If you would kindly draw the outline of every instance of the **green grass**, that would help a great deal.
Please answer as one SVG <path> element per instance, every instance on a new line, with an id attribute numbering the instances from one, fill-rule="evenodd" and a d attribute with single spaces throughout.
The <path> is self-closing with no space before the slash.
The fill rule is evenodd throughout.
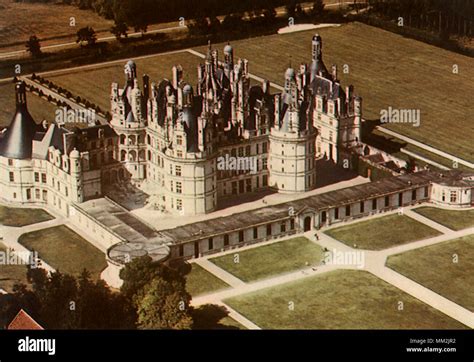
<path id="1" fill-rule="evenodd" d="M 300 269 L 308 265 L 320 264 L 323 257 L 323 253 L 321 248 L 306 238 L 299 237 L 283 241 L 242 251 L 237 251 L 220 257 L 209 259 L 213 263 L 244 281 L 248 282 Z M 238 263 L 235 262 L 236 254 L 238 254 Z"/>
<path id="2" fill-rule="evenodd" d="M 430 227 L 404 215 L 394 214 L 359 222 L 345 226 L 339 227 L 325 231 L 326 234 L 352 247 L 356 244 L 358 248 L 370 250 L 380 250 L 399 245 L 440 235 L 441 233 Z"/>
<path id="3" fill-rule="evenodd" d="M 456 231 L 460 230 L 474 226 L 474 209 L 464 210 L 449 210 L 433 207 L 423 206 L 425 207 L 420 207 L 413 210 L 419 214 L 428 218 L 438 223 L 451 229 Z"/>
<path id="4" fill-rule="evenodd" d="M 387 262 L 387 266 L 443 296 L 468 309 L 474 313 L 474 235 L 469 235 L 464 237 L 410 251 L 389 257 Z M 457 263 L 455 263 L 455 255 L 457 255 Z"/>
<path id="5" fill-rule="evenodd" d="M 186 286 L 187 290 L 192 296 L 196 296 L 224 289 L 230 286 L 203 268 L 199 264 L 191 263 L 192 270 L 186 276 Z"/>
<path id="6" fill-rule="evenodd" d="M 28 284 L 26 276 L 27 270 L 26 265 L 0 265 L 0 288 L 5 290 L 8 292 L 13 292 L 13 285 L 22 283 L 24 284 Z M 0 252 L 6 252 L 7 248 L 4 244 L 0 243 Z"/>
<path id="7" fill-rule="evenodd" d="M 265 289 L 225 300 L 224 302 L 263 329 L 449 329 L 466 328 L 463 325 L 391 285 L 364 271 L 338 270 L 278 286 Z M 399 310 L 399 302 L 403 302 L 403 310 Z"/>
<path id="8" fill-rule="evenodd" d="M 7 226 L 20 227 L 42 222 L 49 221 L 55 218 L 42 209 L 19 208 L 15 208 L 3 206 L 0 205 L 0 224 Z"/>
<path id="9" fill-rule="evenodd" d="M 65 225 L 53 227 L 36 231 L 22 235 L 19 239 L 20 243 L 30 250 L 36 250 L 39 254 L 39 258 L 43 260 L 57 270 L 67 274 L 79 275 L 85 268 L 89 271 L 92 277 L 99 277 L 101 271 L 107 267 L 105 256 L 103 253 Z"/>
<path id="10" fill-rule="evenodd" d="M 381 109 L 394 108 L 421 109 L 421 127 L 414 127 L 408 124 L 391 124 L 388 128 L 442 150 L 473 162 L 474 156 L 472 141 L 474 126 L 465 112 L 472 109 L 472 79 L 474 79 L 474 59 L 373 27 L 358 23 L 350 23 L 337 28 L 324 28 L 315 30 L 247 39 L 233 42 L 236 57 L 244 57 L 249 59 L 250 72 L 282 85 L 284 80 L 283 76 L 290 58 L 293 64 L 308 63 L 311 58 L 311 37 L 316 31 L 322 36 L 324 61 L 328 68 L 333 64 L 339 64 L 339 76 L 343 85 L 353 84 L 357 94 L 363 97 L 363 106 L 364 118 L 370 120 L 379 119 Z M 458 75 L 452 73 L 453 64 L 458 64 L 460 71 Z M 349 67 L 349 74 L 342 73 L 342 65 L 346 63 Z M 195 49 L 203 53 L 206 47 L 200 47 Z M 225 44 L 219 44 L 215 47 L 221 50 Z"/>

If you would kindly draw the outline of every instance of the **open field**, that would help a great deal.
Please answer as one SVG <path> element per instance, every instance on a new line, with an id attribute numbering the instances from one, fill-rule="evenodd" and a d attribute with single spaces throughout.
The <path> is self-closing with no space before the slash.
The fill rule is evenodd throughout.
<path id="1" fill-rule="evenodd" d="M 0 84 L 0 127 L 8 127 L 14 115 L 16 107 L 15 102 L 15 91 L 13 83 Z M 55 113 L 57 106 L 52 104 L 41 98 L 31 93 L 27 93 L 27 100 L 29 112 L 37 123 L 41 123 L 45 119 L 51 123 L 54 119 Z"/>
<path id="2" fill-rule="evenodd" d="M 85 98 L 97 104 L 102 108 L 106 110 L 110 110 L 110 91 L 112 82 L 117 82 L 120 86 L 124 85 L 125 81 L 123 69 L 126 62 L 118 62 L 111 65 L 103 66 L 99 68 L 90 68 L 59 75 L 47 76 L 46 77 L 62 87 L 66 88 L 75 94 Z M 201 61 L 198 57 L 185 53 L 160 55 L 148 58 L 136 60 L 137 68 L 137 73 L 139 77 L 140 87 L 142 87 L 141 78 L 143 74 L 149 74 L 151 82 L 159 83 L 164 78 L 171 79 L 172 74 L 171 70 L 173 66 L 179 64 L 183 67 L 184 75 L 184 80 L 191 83 L 194 87 L 197 81 L 197 66 Z"/>
<path id="3" fill-rule="evenodd" d="M 113 21 L 104 19 L 92 11 L 84 10 L 79 10 L 76 6 L 44 4 L 40 3 L 17 2 L 10 0 L 0 0 L 0 51 L 25 50 L 24 44 L 32 34 L 36 34 L 40 39 L 44 39 L 41 45 L 52 44 L 51 40 L 55 40 L 60 43 L 67 41 L 75 41 L 78 29 L 87 26 L 92 26 L 99 36 L 108 31 L 113 24 Z M 70 20 L 71 16 L 75 18 L 76 24 L 75 28 L 70 26 Z"/>
<path id="4" fill-rule="evenodd" d="M 387 266 L 409 278 L 464 307 L 474 312 L 474 235 L 470 235 L 464 237 L 434 245 L 410 251 L 389 257 L 387 262 Z"/>
<path id="5" fill-rule="evenodd" d="M 464 229 L 470 227 L 474 227 L 474 209 L 464 210 L 449 210 L 433 207 L 423 206 L 425 207 L 420 207 L 413 210 L 421 215 L 426 217 L 438 223 L 451 229 L 456 231 Z"/>
<path id="6" fill-rule="evenodd" d="M 310 265 L 319 265 L 323 257 L 322 249 L 314 243 L 303 237 L 300 237 L 291 239 L 241 251 L 236 250 L 234 253 L 228 254 L 220 257 L 209 259 L 213 263 L 245 282 L 261 279 L 275 275 L 297 270 Z M 236 263 L 236 255 L 238 255 L 238 263 Z"/>
<path id="7" fill-rule="evenodd" d="M 226 283 L 207 271 L 199 265 L 195 263 L 191 264 L 192 269 L 186 276 L 186 289 L 193 297 L 227 288 L 230 287 Z"/>
<path id="8" fill-rule="evenodd" d="M 20 244 L 31 250 L 37 251 L 40 258 L 57 270 L 65 273 L 77 275 L 81 273 L 84 269 L 88 270 L 93 278 L 98 278 L 101 271 L 107 267 L 106 259 L 103 253 L 88 242 L 65 225 L 49 228 L 36 231 L 22 235 L 19 239 Z"/>
<path id="9" fill-rule="evenodd" d="M 394 108 L 421 109 L 421 127 L 414 127 L 410 124 L 391 124 L 388 128 L 472 162 L 474 161 L 474 150 L 472 146 L 474 127 L 468 115 L 474 111 L 472 100 L 472 90 L 474 86 L 474 59 L 407 38 L 373 27 L 358 23 L 352 23 L 336 28 L 325 28 L 316 30 L 323 37 L 323 54 L 325 63 L 328 68 L 334 63 L 339 65 L 339 75 L 343 85 L 354 84 L 355 92 L 363 97 L 364 118 L 370 120 L 379 119 L 381 109 Z M 283 76 L 290 60 L 294 66 L 311 60 L 311 39 L 315 30 L 262 37 L 232 42 L 237 57 L 248 58 L 250 72 L 282 85 L 284 80 Z M 342 69 L 343 64 L 349 65 L 349 74 L 343 74 Z M 458 74 L 452 74 L 453 64 L 457 64 L 460 70 Z M 206 47 L 200 47 L 195 50 L 203 52 Z M 215 48 L 222 49 L 223 44 L 218 44 Z"/>
<path id="10" fill-rule="evenodd" d="M 42 222 L 47 221 L 54 219 L 49 213 L 42 209 L 20 208 L 16 208 L 4 206 L 0 205 L 0 224 L 7 226 L 16 227 L 20 227 Z"/>
<path id="11" fill-rule="evenodd" d="M 12 292 L 14 284 L 20 284 L 18 283 L 28 284 L 26 276 L 27 269 L 26 265 L 0 265 L 0 288 L 5 290 L 8 292 Z M 7 250 L 6 246 L 0 242 L 0 252 L 6 252 Z"/>
<path id="12" fill-rule="evenodd" d="M 393 214 L 386 216 L 376 218 L 339 227 L 325 231 L 326 234 L 352 247 L 356 244 L 359 249 L 380 250 L 399 245 L 440 235 L 441 233 L 409 217 L 403 215 Z"/>
<path id="13" fill-rule="evenodd" d="M 463 325 L 367 272 L 346 270 L 331 272 L 307 278 L 302 280 L 228 299 L 223 301 L 263 329 L 446 329 L 465 328 Z M 403 310 L 399 310 L 400 301 L 403 303 Z"/>

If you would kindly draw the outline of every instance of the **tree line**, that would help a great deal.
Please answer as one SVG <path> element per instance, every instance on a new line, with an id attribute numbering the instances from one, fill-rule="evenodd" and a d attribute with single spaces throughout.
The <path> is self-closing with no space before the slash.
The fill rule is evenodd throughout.
<path id="1" fill-rule="evenodd" d="M 187 292 L 185 273 L 181 268 L 172 268 L 153 261 L 147 256 L 132 260 L 120 271 L 120 277 L 124 282 L 119 291 L 111 290 L 103 280 L 95 280 L 85 269 L 78 277 L 57 271 L 49 274 L 42 268 L 28 268 L 27 275 L 28 285 L 16 283 L 11 294 L 0 295 L 0 330 L 8 325 L 21 308 L 46 329 L 185 329 L 230 328 L 219 324 L 220 320 L 229 314 L 225 308 L 215 305 L 206 305 L 196 308 L 190 307 L 191 295 Z"/>
<path id="2" fill-rule="evenodd" d="M 395 20 L 402 16 L 405 25 L 438 33 L 442 38 L 447 39 L 451 36 L 472 36 L 474 33 L 474 0 L 414 0 L 410 1 L 404 0 L 369 0 L 371 11 L 390 19 Z"/>

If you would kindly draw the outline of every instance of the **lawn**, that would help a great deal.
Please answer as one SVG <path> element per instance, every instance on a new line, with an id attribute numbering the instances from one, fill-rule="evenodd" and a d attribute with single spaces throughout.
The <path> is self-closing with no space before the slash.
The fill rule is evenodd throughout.
<path id="1" fill-rule="evenodd" d="M 248 58 L 250 72 L 282 85 L 284 81 L 283 76 L 290 60 L 296 66 L 302 62 L 308 63 L 311 59 L 311 38 L 316 31 L 322 36 L 324 61 L 328 68 L 333 64 L 339 64 L 339 77 L 343 85 L 354 84 L 356 94 L 363 96 L 363 106 L 364 118 L 370 120 L 379 119 L 381 109 L 393 108 L 420 109 L 421 115 L 421 127 L 414 127 L 409 124 L 390 124 L 388 128 L 470 161 L 474 162 L 474 150 L 472 146 L 472 138 L 474 134 L 474 125 L 467 115 L 474 110 L 472 99 L 472 93 L 474 74 L 474 59 L 411 39 L 360 23 L 350 23 L 337 28 L 328 28 L 241 40 L 232 43 L 237 57 Z M 460 70 L 458 75 L 452 72 L 453 64 L 457 64 Z M 341 68 L 346 63 L 349 67 L 349 74 L 344 74 Z M 203 53 L 206 47 L 199 47 L 195 49 Z M 216 48 L 221 49 L 225 44 L 217 44 Z"/>
<path id="2" fill-rule="evenodd" d="M 364 271 L 339 270 L 274 287 L 265 289 L 225 300 L 224 302 L 263 329 L 452 329 L 465 328 L 465 326 L 369 273 Z M 399 310 L 400 301 L 403 303 L 403 310 Z"/>
<path id="3" fill-rule="evenodd" d="M 88 26 L 92 26 L 99 36 L 104 36 L 103 32 L 108 32 L 114 21 L 107 20 L 90 10 L 81 10 L 74 6 L 25 2 L 21 2 L 10 0 L 0 0 L 0 24 L 2 24 L 0 35 L 0 47 L 2 51 L 25 50 L 24 42 L 34 33 L 39 39 L 43 40 L 42 45 L 49 45 L 53 43 L 74 42 L 76 39 L 76 33 L 81 27 Z M 70 26 L 70 18 L 75 17 L 76 26 Z"/>
<path id="4" fill-rule="evenodd" d="M 92 277 L 99 277 L 100 274 L 107 266 L 105 255 L 86 240 L 64 225 L 54 227 L 40 230 L 25 234 L 20 237 L 19 242 L 30 250 L 36 250 L 39 254 L 39 258 L 43 260 L 54 268 L 65 273 L 79 275 L 85 268 L 90 272 Z"/>
<path id="5" fill-rule="evenodd" d="M 186 284 L 187 290 L 193 297 L 227 288 L 230 286 L 203 268 L 199 264 L 191 263 L 191 270 L 186 276 Z"/>
<path id="6" fill-rule="evenodd" d="M 269 277 L 275 275 L 297 270 L 309 265 L 319 265 L 323 257 L 323 253 L 321 248 L 309 240 L 303 237 L 299 237 L 242 251 L 237 251 L 220 257 L 209 259 L 213 263 L 232 274 L 243 281 L 248 282 Z M 238 255 L 238 263 L 236 263 L 236 255 Z"/>
<path id="7" fill-rule="evenodd" d="M 420 207 L 413 210 L 421 215 L 426 217 L 434 221 L 451 229 L 456 231 L 460 230 L 474 226 L 474 209 L 464 210 L 449 210 L 433 207 L 423 206 L 425 207 Z"/>
<path id="8" fill-rule="evenodd" d="M 27 269 L 26 265 L 0 265 L 0 288 L 12 293 L 14 284 L 20 284 L 18 283 L 28 284 L 26 276 Z M 7 248 L 4 244 L 0 243 L 0 252 L 6 252 Z"/>
<path id="9" fill-rule="evenodd" d="M 474 312 L 474 235 L 470 235 L 464 237 L 410 251 L 389 257 L 387 262 L 387 266 L 464 307 Z M 455 258 L 457 254 L 457 263 Z"/>
<path id="10" fill-rule="evenodd" d="M 0 84 L 0 127 L 6 127 L 10 125 L 16 109 L 15 100 L 15 87 L 13 83 Z M 54 119 L 57 106 L 52 104 L 41 98 L 31 93 L 27 93 L 27 97 L 28 109 L 33 118 L 37 123 L 41 123 L 44 119 L 51 123 Z"/>
<path id="11" fill-rule="evenodd" d="M 396 214 L 375 218 L 345 226 L 339 227 L 325 231 L 326 234 L 352 247 L 356 244 L 358 249 L 376 250 L 380 250 L 399 245 L 441 235 L 438 231 L 407 216 Z"/>
<path id="12" fill-rule="evenodd" d="M 54 219 L 49 213 L 42 209 L 20 208 L 16 208 L 8 207 L 0 205 L 0 224 L 7 226 L 16 227 L 20 227 L 37 223 L 48 221 Z"/>
<path id="13" fill-rule="evenodd" d="M 106 66 L 94 67 L 73 71 L 58 75 L 45 76 L 46 78 L 63 87 L 66 88 L 74 94 L 85 98 L 106 110 L 110 110 L 110 92 L 112 83 L 117 82 L 122 88 L 125 82 L 123 69 L 126 61 L 119 61 Z M 136 60 L 137 70 L 140 86 L 143 90 L 141 78 L 144 73 L 150 75 L 150 82 L 156 82 L 157 84 L 164 78 L 172 79 L 172 66 L 180 64 L 183 68 L 183 76 L 185 81 L 189 82 L 194 88 L 197 81 L 197 65 L 204 60 L 185 52 L 181 53 L 160 55 Z"/>

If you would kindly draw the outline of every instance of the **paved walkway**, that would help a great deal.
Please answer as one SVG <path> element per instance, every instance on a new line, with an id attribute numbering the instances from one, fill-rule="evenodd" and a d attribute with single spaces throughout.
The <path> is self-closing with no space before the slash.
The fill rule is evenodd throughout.
<path id="1" fill-rule="evenodd" d="M 9 248 L 19 252 L 29 253 L 31 251 L 19 243 L 19 238 L 24 234 L 35 231 L 64 224 L 64 220 L 61 218 L 57 218 L 55 219 L 22 227 L 14 227 L 0 226 L 0 232 L 3 237 L 2 243 Z M 41 261 L 41 267 L 49 272 L 53 272 L 56 270 L 42 259 Z"/>
<path id="2" fill-rule="evenodd" d="M 376 129 L 382 132 L 387 134 L 398 138 L 406 142 L 430 152 L 438 155 L 453 161 L 457 161 L 458 163 L 474 169 L 474 163 L 465 160 L 443 151 L 442 151 L 430 146 L 394 131 L 385 128 L 381 126 L 377 126 Z"/>
<path id="3" fill-rule="evenodd" d="M 224 305 L 229 308 L 223 301 L 226 299 L 267 288 L 276 286 L 336 270 L 344 269 L 365 270 L 421 301 L 469 327 L 474 329 L 474 313 L 435 292 L 387 267 L 386 262 L 389 256 L 436 244 L 468 235 L 474 234 L 474 227 L 459 231 L 455 231 L 445 227 L 412 211 L 412 207 L 408 207 L 403 210 L 405 214 L 443 233 L 442 235 L 431 238 L 397 246 L 379 251 L 374 251 L 354 249 L 322 232 L 317 231 L 318 239 L 315 238 L 315 231 L 307 232 L 304 236 L 321 246 L 327 248 L 331 253 L 335 250 L 339 252 L 363 252 L 365 264 L 362 269 L 356 265 L 322 265 L 288 273 L 249 283 L 235 283 L 234 279 L 230 284 L 233 288 L 220 291 L 197 297 L 192 300 L 192 305 L 198 306 L 209 303 Z M 228 273 L 206 260 L 206 262 L 214 266 L 207 270 L 224 279 Z M 250 328 L 247 322 L 242 324 Z M 222 255 L 220 253 L 211 257 Z M 246 250 L 245 247 L 238 250 Z"/>

